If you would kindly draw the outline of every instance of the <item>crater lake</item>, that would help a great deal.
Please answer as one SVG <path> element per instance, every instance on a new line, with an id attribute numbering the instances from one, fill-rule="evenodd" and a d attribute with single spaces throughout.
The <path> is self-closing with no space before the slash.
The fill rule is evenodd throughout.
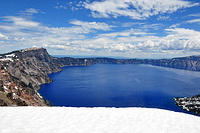
<path id="1" fill-rule="evenodd" d="M 182 108 L 177 107 L 173 99 L 175 97 L 179 97 L 192 96 L 200 94 L 200 72 L 189 71 L 177 69 L 154 66 L 149 65 L 119 64 L 97 64 L 90 66 L 74 67 L 66 66 L 68 67 L 63 67 L 63 71 L 51 74 L 49 76 L 53 81 L 52 83 L 48 84 L 41 85 L 41 89 L 39 91 L 40 94 L 54 106 L 81 107 L 138 107 L 157 108 L 164 109 L 181 112 L 185 112 Z"/>

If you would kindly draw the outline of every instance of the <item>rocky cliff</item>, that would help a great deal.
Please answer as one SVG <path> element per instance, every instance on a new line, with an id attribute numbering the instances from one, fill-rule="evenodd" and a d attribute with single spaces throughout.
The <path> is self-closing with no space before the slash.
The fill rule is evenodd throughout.
<path id="1" fill-rule="evenodd" d="M 195 95 L 197 96 L 190 97 L 178 98 L 174 98 L 175 101 L 177 105 L 184 109 L 185 110 L 192 112 L 193 112 L 200 115 L 200 95 Z"/>
<path id="2" fill-rule="evenodd" d="M 12 52 L 0 55 L 0 105 L 5 106 L 7 105 L 12 106 L 26 105 L 37 106 L 44 106 L 49 104 L 40 96 L 40 95 L 37 91 L 40 87 L 40 85 L 45 83 L 49 83 L 52 81 L 51 80 L 48 76 L 48 74 L 60 71 L 62 66 L 75 66 L 86 65 L 85 63 L 85 59 L 62 58 L 57 58 L 50 56 L 46 50 L 47 49 L 41 48 L 29 48 L 31 49 L 26 49 Z"/>
<path id="3" fill-rule="evenodd" d="M 153 60 L 154 59 L 125 59 L 103 58 L 72 58 L 68 57 L 60 58 L 56 58 L 49 55 L 45 48 L 32 48 L 28 49 L 20 50 L 0 55 L 0 105 L 5 106 L 7 105 L 12 106 L 26 105 L 37 106 L 44 106 L 49 104 L 41 97 L 37 91 L 40 87 L 41 84 L 48 83 L 52 81 L 48 76 L 48 74 L 60 71 L 63 66 L 86 66 L 96 64 L 148 64 L 166 67 L 170 67 L 179 69 L 183 69 L 195 71 L 200 71 L 200 56 L 194 56 L 178 58 Z M 176 103 L 178 103 L 178 99 L 177 97 Z"/>
<path id="4" fill-rule="evenodd" d="M 182 69 L 194 71 L 200 71 L 200 56 L 189 56 L 187 57 L 174 58 L 170 59 L 161 59 L 153 60 L 147 59 L 143 60 L 143 63 L 146 64 L 150 64 L 159 66 L 168 67 L 179 69 Z"/>
<path id="5" fill-rule="evenodd" d="M 47 105 L 47 102 L 41 97 L 37 91 L 38 90 L 40 85 L 44 83 L 47 83 L 51 81 L 48 77 L 48 73 L 56 72 L 61 70 L 60 67 L 54 64 L 54 58 L 49 55 L 45 49 L 39 48 L 32 48 L 30 49 L 21 50 L 17 51 L 14 51 L 10 53 L 4 54 L 0 56 L 0 63 L 1 67 L 0 74 L 1 89 L 0 94 L 1 94 L 0 99 L 0 104 L 3 105 L 35 105 L 42 106 Z"/>

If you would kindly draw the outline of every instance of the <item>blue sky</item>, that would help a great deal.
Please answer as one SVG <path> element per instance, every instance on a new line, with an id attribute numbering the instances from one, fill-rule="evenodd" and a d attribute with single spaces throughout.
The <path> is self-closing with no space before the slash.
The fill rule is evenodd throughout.
<path id="1" fill-rule="evenodd" d="M 200 0 L 116 0 L 0 0 L 0 54 L 14 50 L 33 47 L 44 47 L 53 55 L 66 55 L 89 56 L 115 56 L 135 58 L 167 58 L 180 56 L 199 55 L 200 49 Z"/>

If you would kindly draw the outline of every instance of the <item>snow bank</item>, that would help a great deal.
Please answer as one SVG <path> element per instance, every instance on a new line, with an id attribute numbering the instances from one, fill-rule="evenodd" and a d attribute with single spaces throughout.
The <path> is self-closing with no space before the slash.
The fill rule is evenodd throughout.
<path id="1" fill-rule="evenodd" d="M 200 117 L 195 116 L 187 114 L 158 109 L 136 108 L 76 108 L 54 107 L 0 107 L 0 133 L 200 133 Z"/>

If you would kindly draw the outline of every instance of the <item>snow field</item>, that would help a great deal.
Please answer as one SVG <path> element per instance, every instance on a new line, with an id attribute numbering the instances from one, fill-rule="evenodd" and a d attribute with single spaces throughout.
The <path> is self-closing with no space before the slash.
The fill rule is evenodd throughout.
<path id="1" fill-rule="evenodd" d="M 187 114 L 164 110 L 159 109 L 141 108 L 78 108 L 56 107 L 0 107 L 0 133 L 200 133 L 200 117 Z"/>

